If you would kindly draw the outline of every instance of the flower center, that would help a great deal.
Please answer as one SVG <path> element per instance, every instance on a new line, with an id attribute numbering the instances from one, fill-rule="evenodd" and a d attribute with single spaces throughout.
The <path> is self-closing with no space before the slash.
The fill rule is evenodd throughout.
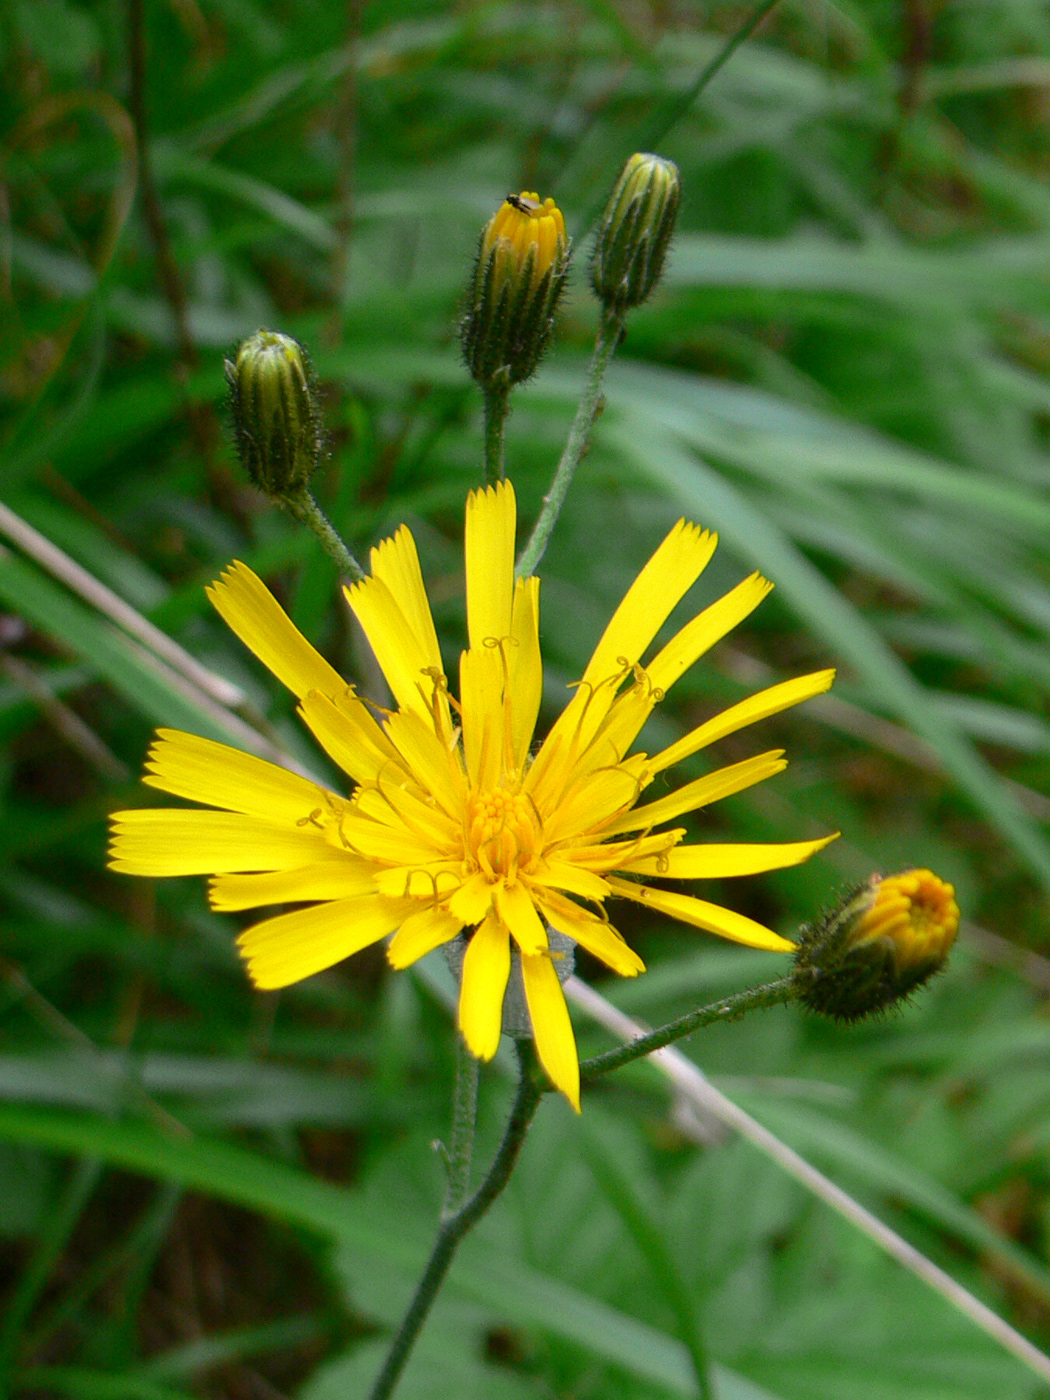
<path id="1" fill-rule="evenodd" d="M 542 849 L 542 825 L 533 804 L 525 797 L 499 788 L 473 793 L 468 806 L 465 831 L 466 857 L 474 869 L 479 869 L 491 877 L 504 876 L 513 879 L 519 871 L 527 870 L 533 858 Z"/>

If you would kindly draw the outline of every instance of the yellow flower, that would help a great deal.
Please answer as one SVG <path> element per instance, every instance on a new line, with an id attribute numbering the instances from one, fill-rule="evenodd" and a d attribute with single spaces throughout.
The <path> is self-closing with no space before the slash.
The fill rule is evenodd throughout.
<path id="1" fill-rule="evenodd" d="M 848 946 L 857 949 L 876 943 L 882 943 L 892 956 L 899 974 L 905 976 L 943 964 L 956 938 L 960 916 L 953 886 L 925 868 L 917 868 L 889 877 L 872 879 L 868 894 L 869 903 L 850 928 Z"/>
<path id="2" fill-rule="evenodd" d="M 532 741 L 542 693 L 537 578 L 514 581 L 515 497 L 508 483 L 469 496 L 465 536 L 468 648 L 460 657 L 458 703 L 450 695 L 412 535 L 405 527 L 371 551 L 371 576 L 345 594 L 379 661 L 397 706 L 390 712 L 367 706 L 303 637 L 252 570 L 236 562 L 208 592 L 231 629 L 299 699 L 299 713 L 325 751 L 353 782 L 349 797 L 257 758 L 185 733 L 161 729 L 149 756 L 147 784 L 215 809 L 134 810 L 115 814 L 111 867 L 138 876 L 212 875 L 211 904 L 225 911 L 285 903 L 306 905 L 249 927 L 238 940 L 255 986 L 270 989 L 297 982 L 390 935 L 388 961 L 400 969 L 469 929 L 459 1001 L 459 1026 L 473 1054 L 489 1060 L 497 1049 L 512 946 L 518 951 L 538 1055 L 553 1083 L 579 1108 L 579 1070 L 574 1037 L 547 936 L 547 924 L 571 938 L 619 974 L 633 977 L 645 967 L 604 914 L 613 894 L 740 943 L 786 951 L 794 945 L 749 918 L 685 893 L 645 884 L 639 877 L 691 880 L 742 875 L 794 865 L 825 845 L 825 840 L 763 845 L 681 844 L 686 831 L 664 824 L 778 773 L 786 764 L 779 749 L 737 762 L 641 805 L 642 792 L 669 766 L 727 735 L 829 688 L 833 673 L 827 670 L 774 686 L 736 704 L 654 756 L 627 752 L 655 706 L 688 667 L 755 608 L 772 586 L 756 573 L 693 618 L 643 667 L 642 654 L 714 553 L 716 537 L 681 520 L 669 533 L 618 606 L 568 704 L 533 756 Z"/>
<path id="3" fill-rule="evenodd" d="M 531 281 L 534 287 L 566 250 L 567 243 L 564 217 L 553 199 L 549 197 L 541 202 L 535 192 L 522 192 L 508 197 L 483 230 L 481 249 L 482 266 L 494 250 L 506 266 L 505 278 L 524 270 L 532 254 Z M 502 280 L 498 272 L 495 280 Z"/>

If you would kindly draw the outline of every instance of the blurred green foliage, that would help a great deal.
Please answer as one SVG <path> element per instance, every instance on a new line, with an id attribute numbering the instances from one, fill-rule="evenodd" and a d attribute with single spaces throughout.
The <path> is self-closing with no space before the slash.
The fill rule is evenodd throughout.
<path id="1" fill-rule="evenodd" d="M 463 497 L 480 476 L 480 401 L 457 359 L 456 310 L 479 228 L 509 188 L 556 195 L 584 256 L 590 227 L 625 156 L 654 147 L 683 171 L 682 229 L 657 298 L 631 319 L 598 431 L 541 571 L 551 715 L 636 569 L 679 513 L 719 529 L 724 544 L 696 595 L 710 598 L 755 566 L 778 584 L 772 600 L 678 688 L 650 735 L 669 735 L 766 682 L 830 663 L 842 667 L 833 698 L 765 723 L 757 743 L 789 748 L 788 773 L 704 819 L 703 830 L 793 840 L 841 827 L 846 836 L 806 867 L 715 893 L 789 933 L 836 889 L 873 870 L 927 863 L 956 884 L 969 927 L 948 975 L 898 1017 L 845 1033 L 786 1009 L 699 1036 L 688 1048 L 716 1082 L 1045 1347 L 1050 1346 L 1050 1038 L 1046 1029 L 1050 636 L 1050 22 L 1037 0 L 785 1 L 694 102 L 691 86 L 748 12 L 737 4 L 384 0 L 144 0 L 144 101 L 136 104 L 126 0 L 12 0 L 0 8 L 0 500 L 248 698 L 247 716 L 314 765 L 289 704 L 212 615 L 202 588 L 234 556 L 263 573 L 308 635 L 367 690 L 369 673 L 320 548 L 239 478 L 225 432 L 220 359 L 243 334 L 271 325 L 307 343 L 323 385 L 329 442 L 317 494 L 358 553 L 405 519 L 412 523 L 449 654 L 463 639 L 460 540 Z M 0 895 L 4 903 L 0 996 L 0 1390 L 87 1400 L 363 1395 L 434 1229 L 452 1068 L 450 1023 L 439 977 L 393 976 L 370 954 L 274 998 L 251 993 L 233 951 L 234 922 L 208 912 L 201 881 L 133 882 L 104 871 L 104 814 L 144 800 L 135 777 L 155 723 L 229 738 L 229 718 L 45 569 L 4 527 L 0 564 Z M 404 1400 L 657 1397 L 693 1394 L 679 1319 L 646 1260 L 667 1260 L 719 1365 L 719 1400 L 1027 1400 L 1043 1392 L 1025 1370 L 741 1142 L 691 1143 L 654 1072 L 642 1066 L 588 1094 L 582 1121 L 547 1103 L 510 1191 L 466 1248 L 404 1383 Z M 598 315 L 578 265 L 554 353 L 512 409 L 507 457 L 527 521 L 536 514 L 575 403 Z M 622 925 L 654 970 L 607 995 L 652 1023 L 765 975 L 771 961 L 630 915 Z M 485 1075 L 482 1136 L 493 1143 L 508 1094 L 498 1068 Z M 722 746 L 721 761 L 756 751 L 749 733 Z M 580 1020 L 581 1049 L 609 1043 Z"/>

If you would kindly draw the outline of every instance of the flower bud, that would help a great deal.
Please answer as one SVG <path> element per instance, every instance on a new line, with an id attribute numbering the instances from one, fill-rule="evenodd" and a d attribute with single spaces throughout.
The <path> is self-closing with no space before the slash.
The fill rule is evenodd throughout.
<path id="1" fill-rule="evenodd" d="M 874 877 L 815 926 L 802 928 L 794 967 L 799 999 L 814 1011 L 851 1023 L 905 998 L 943 968 L 957 933 L 960 917 L 953 887 L 926 869 L 914 869 L 887 878 Z"/>
<path id="2" fill-rule="evenodd" d="M 680 176 L 675 164 L 651 154 L 637 153 L 628 160 L 612 192 L 599 229 L 591 267 L 592 283 L 597 296 L 609 310 L 619 315 L 647 300 L 659 279 L 677 215 L 680 195 Z"/>
<path id="3" fill-rule="evenodd" d="M 235 361 L 224 361 L 238 453 L 251 482 L 273 499 L 280 500 L 301 495 L 317 466 L 322 444 L 321 421 L 312 390 L 310 372 L 303 349 L 292 337 L 262 329 L 239 345 Z"/>
<path id="4" fill-rule="evenodd" d="M 469 302 L 461 330 L 464 355 L 470 374 L 484 387 L 502 388 L 525 381 L 533 374 L 550 340 L 556 306 L 564 287 L 571 250 L 562 214 L 551 197 L 541 203 L 534 192 L 509 196 L 483 230 L 469 292 Z"/>

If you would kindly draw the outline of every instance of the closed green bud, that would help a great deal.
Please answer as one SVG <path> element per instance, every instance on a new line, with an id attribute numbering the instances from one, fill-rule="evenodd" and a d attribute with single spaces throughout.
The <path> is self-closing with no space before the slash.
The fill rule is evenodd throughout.
<path id="1" fill-rule="evenodd" d="M 280 501 L 301 496 L 318 464 L 322 443 L 321 421 L 312 389 L 310 372 L 303 349 L 292 337 L 262 329 L 239 345 L 235 360 L 225 362 L 238 455 L 251 481 L 271 498 Z"/>
<path id="2" fill-rule="evenodd" d="M 944 966 L 958 930 L 960 916 L 953 887 L 926 869 L 913 869 L 887 878 L 875 876 L 816 924 L 801 929 L 794 970 L 799 1000 L 815 1011 L 849 1023 L 905 999 Z"/>
<path id="3" fill-rule="evenodd" d="M 506 389 L 531 377 L 548 345 L 553 328 L 555 310 L 565 284 L 571 250 L 562 214 L 551 197 L 541 203 L 535 192 L 526 192 L 508 197 L 483 230 L 468 294 L 468 306 L 460 329 L 464 355 L 471 376 L 486 389 Z"/>
<path id="4" fill-rule="evenodd" d="M 609 310 L 619 315 L 647 300 L 662 273 L 667 248 L 675 226 L 680 196 L 680 177 L 676 165 L 652 154 L 637 153 L 628 160 L 612 192 L 599 229 L 591 267 L 592 283 L 597 296 Z"/>

